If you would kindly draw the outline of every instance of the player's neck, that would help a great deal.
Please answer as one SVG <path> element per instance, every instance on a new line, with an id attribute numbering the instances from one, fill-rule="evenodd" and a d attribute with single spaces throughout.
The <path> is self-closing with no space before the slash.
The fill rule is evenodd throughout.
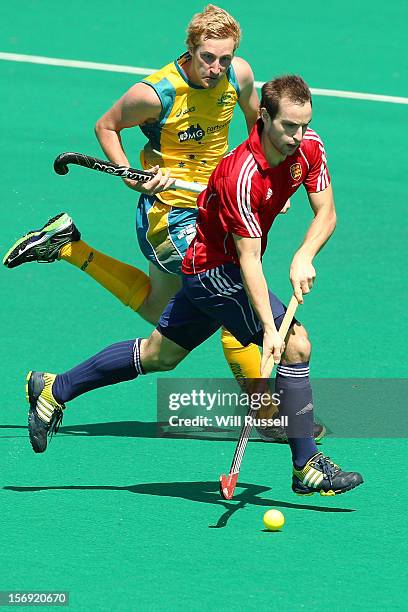
<path id="1" fill-rule="evenodd" d="M 287 156 L 282 154 L 267 138 L 264 130 L 261 135 L 261 145 L 266 159 L 270 167 L 276 167 L 285 160 Z"/>

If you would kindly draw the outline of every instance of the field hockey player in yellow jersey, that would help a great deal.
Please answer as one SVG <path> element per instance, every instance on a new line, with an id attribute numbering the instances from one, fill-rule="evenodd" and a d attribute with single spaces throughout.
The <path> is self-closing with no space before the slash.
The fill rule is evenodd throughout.
<path id="1" fill-rule="evenodd" d="M 148 140 L 141 154 L 143 168 L 157 167 L 157 175 L 152 181 L 142 184 L 124 179 L 128 186 L 142 193 L 139 199 L 136 224 L 140 248 L 149 261 L 149 279 L 144 274 L 134 279 L 129 305 L 145 319 L 156 325 L 164 305 L 180 288 L 181 263 L 188 245 L 195 233 L 196 207 L 196 194 L 184 191 L 165 191 L 175 178 L 207 184 L 209 176 L 228 149 L 228 129 L 237 101 L 243 111 L 249 131 L 256 120 L 258 111 L 258 98 L 251 69 L 247 62 L 234 56 L 241 34 L 238 23 L 222 9 L 209 4 L 203 12 L 194 16 L 188 27 L 187 36 L 187 53 L 131 88 L 96 124 L 96 133 L 102 148 L 111 161 L 121 164 L 130 165 L 119 138 L 121 130 L 139 125 Z M 135 298 L 134 289 L 139 286 L 144 289 Z"/>
<path id="2" fill-rule="evenodd" d="M 219 7 L 210 5 L 193 17 L 187 29 L 187 52 L 177 59 L 129 89 L 97 123 L 95 130 L 101 147 L 110 160 L 121 165 L 131 166 L 120 136 L 122 130 L 139 126 L 148 140 L 141 154 L 143 168 L 153 169 L 156 173 L 153 179 L 143 184 L 123 178 L 128 187 L 140 193 L 136 217 L 136 227 L 139 246 L 149 262 L 149 274 L 101 253 L 84 242 L 70 217 L 64 212 L 50 220 L 40 229 L 26 234 L 11 247 L 2 262 L 11 268 L 30 261 L 45 261 L 64 260 L 84 271 L 124 303 L 154 325 L 168 301 L 180 288 L 181 263 L 188 246 L 195 234 L 196 194 L 180 190 L 168 190 L 176 178 L 206 184 L 211 173 L 228 149 L 228 131 L 235 105 L 239 105 L 244 114 L 249 132 L 257 119 L 259 103 L 251 68 L 246 61 L 234 56 L 241 37 L 240 26 L 233 17 Z M 224 329 L 221 336 L 224 353 L 236 379 L 257 378 L 260 372 L 260 352 L 255 344 L 244 347 Z"/>

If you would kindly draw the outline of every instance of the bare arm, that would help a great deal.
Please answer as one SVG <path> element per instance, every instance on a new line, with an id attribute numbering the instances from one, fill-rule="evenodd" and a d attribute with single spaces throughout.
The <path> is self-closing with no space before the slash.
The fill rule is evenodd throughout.
<path id="1" fill-rule="evenodd" d="M 311 207 L 314 213 L 314 219 L 309 227 L 303 242 L 293 258 L 290 268 L 290 278 L 294 291 L 299 303 L 303 303 L 303 294 L 309 293 L 313 285 L 316 274 L 313 264 L 313 259 L 328 240 L 334 231 L 336 224 L 336 215 L 332 188 L 330 184 L 324 191 L 317 193 L 309 193 L 308 196 Z"/>
<path id="2" fill-rule="evenodd" d="M 283 341 L 276 329 L 270 304 L 267 284 L 263 272 L 261 257 L 261 238 L 247 238 L 233 235 L 240 263 L 242 280 L 249 299 L 261 323 L 264 330 L 263 347 L 263 354 L 261 364 L 261 376 L 267 378 L 271 375 L 272 366 L 266 370 L 265 367 L 269 357 L 273 355 L 275 363 L 279 363 L 284 346 Z"/>
<path id="3" fill-rule="evenodd" d="M 240 89 L 240 95 L 238 103 L 245 117 L 247 128 L 249 133 L 254 125 L 258 117 L 259 107 L 259 98 L 254 83 L 254 76 L 251 67 L 246 61 L 236 56 L 233 61 L 233 65 L 237 78 Z"/>
<path id="4" fill-rule="evenodd" d="M 127 166 L 131 165 L 123 148 L 121 137 L 121 131 L 126 128 L 134 127 L 144 123 L 149 120 L 158 120 L 161 110 L 161 102 L 154 90 L 149 86 L 143 83 L 138 83 L 132 87 L 96 122 L 95 132 L 102 149 L 110 161 Z M 167 188 L 174 182 L 169 178 L 168 173 L 164 174 L 156 167 L 151 170 L 158 172 L 153 179 L 143 184 L 127 179 L 123 181 L 131 188 L 144 193 L 154 194 Z"/>

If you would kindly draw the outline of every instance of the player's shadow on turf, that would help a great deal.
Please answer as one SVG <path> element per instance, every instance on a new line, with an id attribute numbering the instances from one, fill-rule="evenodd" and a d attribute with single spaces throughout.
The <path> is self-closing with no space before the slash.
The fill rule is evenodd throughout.
<path id="1" fill-rule="evenodd" d="M 177 433 L 177 435 L 164 435 L 159 423 L 155 422 L 131 421 L 122 421 L 120 422 L 94 423 L 70 426 L 64 426 L 59 429 L 61 433 L 69 435 L 106 436 L 153 438 L 186 439 L 194 439 L 220 441 L 225 441 L 238 439 L 239 433 L 237 430 L 228 432 L 225 428 L 218 431 L 212 430 L 208 433 L 204 432 L 199 432 Z"/>
<path id="2" fill-rule="evenodd" d="M 33 492 L 51 490 L 95 490 L 128 491 L 135 494 L 175 497 L 224 507 L 226 511 L 218 520 L 216 525 L 210 525 L 211 529 L 225 527 L 229 519 L 233 514 L 247 505 L 255 505 L 265 507 L 289 508 L 322 512 L 354 512 L 354 509 L 311 505 L 287 502 L 257 496 L 271 489 L 267 487 L 248 483 L 240 483 L 233 501 L 225 501 L 220 495 L 217 482 L 212 481 L 200 481 L 196 482 L 145 483 L 127 486 L 75 486 L 23 487 L 7 486 L 2 489 L 20 492 Z M 238 491 L 244 489 L 243 493 Z"/>
<path id="3" fill-rule="evenodd" d="M 60 427 L 58 435 L 90 436 L 101 437 L 106 436 L 117 437 L 140 438 L 156 438 L 183 439 L 192 439 L 218 441 L 226 441 L 237 440 L 239 435 L 239 431 L 235 430 L 228 433 L 223 429 L 218 432 L 212 431 L 209 433 L 204 432 L 200 433 L 196 432 L 174 435 L 163 435 L 160 430 L 158 422 L 126 421 L 114 422 L 92 423 Z M 0 425 L 0 429 L 27 429 L 27 425 Z M 249 440 L 252 442 L 263 442 L 257 438 Z M 16 437 L 14 436 L 0 436 L 3 437 Z"/>
<path id="4" fill-rule="evenodd" d="M 158 422 L 126 421 L 115 422 L 93 423 L 60 427 L 58 435 L 91 436 L 99 437 L 108 436 L 115 437 L 142 438 L 192 439 L 197 440 L 224 441 L 230 441 L 237 440 L 239 436 L 239 432 L 237 429 L 226 432 L 224 428 L 219 432 L 212 431 L 208 433 L 204 432 L 200 433 L 194 432 L 175 435 L 164 435 L 160 432 Z M 27 425 L 0 425 L 0 429 L 23 429 L 27 431 Z M 252 438 L 248 441 L 252 443 L 265 443 L 259 438 Z M 7 436 L 1 435 L 0 438 L 13 438 L 22 436 Z M 276 444 L 281 443 L 278 440 Z"/>

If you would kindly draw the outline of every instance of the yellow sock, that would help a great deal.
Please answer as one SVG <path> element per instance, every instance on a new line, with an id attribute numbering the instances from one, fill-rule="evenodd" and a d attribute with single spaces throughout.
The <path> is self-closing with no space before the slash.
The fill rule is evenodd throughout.
<path id="1" fill-rule="evenodd" d="M 259 347 L 253 343 L 245 347 L 229 332 L 223 327 L 221 339 L 224 355 L 231 370 L 235 378 L 242 388 L 246 390 L 244 379 L 257 379 L 260 377 L 261 355 Z M 267 406 L 259 408 L 259 418 L 272 418 L 278 411 L 278 407 L 274 405 L 271 397 L 271 403 Z"/>
<path id="2" fill-rule="evenodd" d="M 120 300 L 126 305 L 137 311 L 146 298 L 150 291 L 150 281 L 148 276 L 142 271 L 134 267 L 114 259 L 94 249 L 81 240 L 69 243 L 61 247 L 60 258 L 79 268 L 85 272 Z"/>

